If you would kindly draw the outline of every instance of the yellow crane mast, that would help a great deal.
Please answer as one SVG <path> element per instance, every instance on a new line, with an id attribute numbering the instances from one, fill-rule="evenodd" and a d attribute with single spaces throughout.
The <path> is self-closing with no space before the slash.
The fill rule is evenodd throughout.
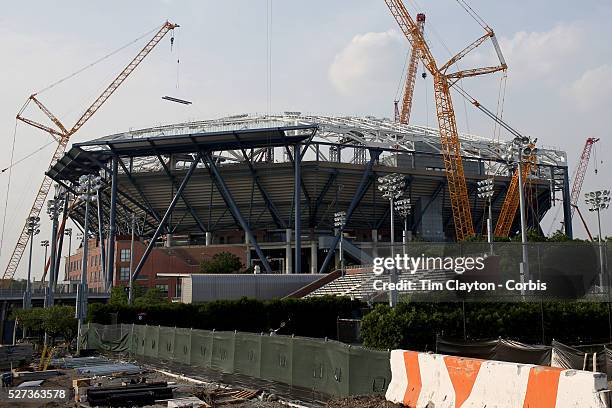
<path id="1" fill-rule="evenodd" d="M 16 119 L 48 133 L 59 143 L 51 159 L 50 168 L 61 158 L 71 137 L 90 119 L 162 39 L 168 32 L 180 26 L 166 21 L 151 39 L 130 62 L 85 111 L 72 127 L 68 130 L 56 116 L 38 99 L 36 94 L 32 94 L 18 113 Z M 2 277 L 3 282 L 8 283 L 13 278 L 29 240 L 26 224 L 22 230 Z M 53 181 L 45 175 L 29 213 L 28 217 L 38 217 Z M 51 127 L 22 116 L 31 101 L 49 118 L 56 128 Z"/>
<path id="2" fill-rule="evenodd" d="M 398 117 L 396 120 L 403 124 L 408 124 L 410 119 L 411 110 L 414 92 L 415 82 L 418 65 L 420 58 L 420 52 L 416 47 L 411 47 L 411 51 L 409 59 L 408 68 L 405 83 L 401 109 L 398 113 Z M 417 16 L 417 24 L 421 34 L 423 36 L 425 20 L 425 14 L 419 13 Z"/>
<path id="3" fill-rule="evenodd" d="M 508 237 L 516 214 L 519 206 L 519 192 L 518 187 L 519 179 L 518 174 L 519 168 L 515 169 L 515 170 L 506 194 L 504 201 L 496 226 L 494 233 L 495 237 Z M 523 157 L 521 165 L 522 173 L 523 189 L 528 182 L 528 177 L 537 165 L 536 155 L 532 154 Z M 536 148 L 534 144 L 528 145 L 531 149 Z"/>
<path id="4" fill-rule="evenodd" d="M 433 77 L 436 108 L 443 155 L 457 241 L 464 240 L 474 235 L 473 223 L 462 161 L 460 142 L 450 90 L 451 86 L 461 79 L 505 70 L 507 67 L 492 29 L 485 27 L 486 33 L 453 57 L 443 66 L 439 67 L 418 25 L 412 18 L 401 0 L 384 0 L 390 11 L 413 48 L 418 50 L 425 66 Z M 500 65 L 487 67 L 464 70 L 448 73 L 447 71 L 466 55 L 483 43 L 486 39 L 491 39 L 500 61 Z"/>

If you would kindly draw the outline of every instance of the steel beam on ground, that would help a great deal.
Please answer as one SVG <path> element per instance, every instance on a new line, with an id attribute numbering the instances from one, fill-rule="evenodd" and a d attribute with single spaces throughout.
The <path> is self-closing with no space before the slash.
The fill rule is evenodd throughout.
<path id="1" fill-rule="evenodd" d="M 245 234 L 249 235 L 249 241 L 253 246 L 267 273 L 271 273 L 272 271 L 270 266 L 248 224 L 242 215 L 236 204 L 219 171 L 210 153 L 206 152 L 203 154 L 199 154 L 199 160 L 201 159 L 208 169 L 228 207 L 236 221 L 240 224 Z"/>
<path id="2" fill-rule="evenodd" d="M 186 186 L 194 172 L 198 163 L 202 156 L 199 152 L 194 159 L 187 173 L 184 177 L 176 192 L 159 225 L 150 240 L 148 245 L 132 275 L 132 280 L 136 280 L 153 248 L 163 229 L 174 209 L 182 192 Z"/>
<path id="3" fill-rule="evenodd" d="M 346 217 L 344 225 L 339 230 L 339 234 L 335 236 L 334 240 L 318 273 L 322 273 L 324 272 L 334 256 L 338 244 L 340 239 L 340 234 L 342 234 L 346 225 L 349 221 L 355 209 L 360 202 L 372 181 L 373 167 L 381 153 L 381 150 L 375 149 L 369 149 L 370 159 L 363 173 L 360 183 L 346 212 Z"/>

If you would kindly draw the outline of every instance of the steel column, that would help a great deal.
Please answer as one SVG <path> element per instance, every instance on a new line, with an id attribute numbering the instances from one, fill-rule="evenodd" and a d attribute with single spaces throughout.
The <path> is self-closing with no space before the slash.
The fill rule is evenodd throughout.
<path id="1" fill-rule="evenodd" d="M 381 150 L 369 149 L 370 159 L 365 169 L 360 183 L 346 212 L 346 217 L 344 225 L 340 229 L 340 234 L 334 237 L 334 240 L 318 273 L 323 273 L 326 269 L 333 258 L 342 233 L 352 214 L 364 195 L 372 180 L 373 168 L 374 165 L 381 153 Z"/>
<path id="2" fill-rule="evenodd" d="M 294 263 L 295 261 L 294 273 L 301 274 L 301 179 L 301 150 L 300 144 L 295 144 L 294 165 L 294 200 L 295 204 L 294 206 L 295 212 L 294 219 L 295 241 L 295 248 Z"/>
<path id="3" fill-rule="evenodd" d="M 272 271 L 270 266 L 248 224 L 239 210 L 231 194 L 219 172 L 210 153 L 206 152 L 203 156 L 200 155 L 205 164 L 216 181 L 217 186 L 233 216 L 241 226 L 245 234 L 249 235 L 249 241 L 253 246 L 267 273 L 271 273 Z"/>
<path id="4" fill-rule="evenodd" d="M 565 234 L 571 239 L 573 239 L 572 213 L 571 208 L 571 195 L 569 185 L 569 171 L 568 167 L 565 167 L 563 177 L 564 177 L 563 184 L 563 202 L 564 224 Z"/>
<path id="5" fill-rule="evenodd" d="M 194 172 L 201 157 L 203 156 L 199 152 L 194 159 L 187 173 L 184 177 L 171 202 L 149 242 L 146 249 L 134 271 L 132 274 L 132 280 L 136 280 L 153 248 L 156 241 L 164 228 L 178 201 L 183 191 Z"/>
<path id="6" fill-rule="evenodd" d="M 115 247 L 116 231 L 117 198 L 118 192 L 118 175 L 119 159 L 116 155 L 112 160 L 111 183 L 111 191 L 109 225 L 109 232 L 107 249 L 108 253 L 107 259 L 108 261 L 106 270 L 107 274 L 106 279 L 108 280 L 105 287 L 111 287 L 114 280 Z"/>
<path id="7" fill-rule="evenodd" d="M 107 274 L 106 255 L 105 251 L 104 238 L 104 229 L 101 193 L 100 190 L 96 191 L 97 207 L 98 227 L 98 231 L 101 261 L 102 274 L 105 280 L 105 289 L 110 291 L 109 280 Z"/>

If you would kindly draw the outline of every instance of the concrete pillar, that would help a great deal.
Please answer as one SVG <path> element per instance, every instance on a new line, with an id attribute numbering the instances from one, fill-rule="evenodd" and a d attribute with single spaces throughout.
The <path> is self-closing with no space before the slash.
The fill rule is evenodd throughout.
<path id="1" fill-rule="evenodd" d="M 173 234 L 169 233 L 167 233 L 165 239 L 165 247 L 170 247 L 172 246 L 172 242 Z"/>
<path id="2" fill-rule="evenodd" d="M 315 274 L 318 272 L 318 243 L 316 237 L 312 237 L 311 240 L 311 246 L 310 273 Z"/>
<path id="3" fill-rule="evenodd" d="M 212 233 L 207 231 L 205 234 L 205 242 L 206 246 L 208 246 L 212 245 L 213 236 Z"/>
<path id="4" fill-rule="evenodd" d="M 289 229 L 286 229 L 286 246 L 285 267 L 285 273 L 287 274 L 291 274 L 293 269 L 292 267 L 293 265 L 292 254 L 291 241 L 292 231 L 289 227 Z"/>
<path id="5" fill-rule="evenodd" d="M 372 257 L 377 257 L 378 255 L 378 231 L 377 229 L 373 229 L 371 230 L 372 242 Z"/>

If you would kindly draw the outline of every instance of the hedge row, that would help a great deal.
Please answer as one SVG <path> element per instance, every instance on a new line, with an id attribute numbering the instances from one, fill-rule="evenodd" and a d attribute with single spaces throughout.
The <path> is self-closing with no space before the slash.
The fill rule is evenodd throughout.
<path id="1" fill-rule="evenodd" d="M 578 302 L 572 303 L 546 302 L 544 303 L 465 303 L 465 335 L 472 340 L 478 340 L 502 337 L 533 344 L 549 343 L 554 339 L 570 344 L 582 344 L 605 343 L 610 341 L 610 332 L 609 307 L 607 303 L 592 303 Z M 405 303 L 392 309 L 385 305 L 379 305 L 363 319 L 361 329 L 362 337 L 366 346 L 384 349 L 403 348 L 415 350 L 434 350 L 437 334 L 446 338 L 464 339 L 464 305 L 460 303 L 439 303 L 435 304 L 419 303 Z"/>
<path id="2" fill-rule="evenodd" d="M 114 321 L 113 317 L 116 313 L 116 322 L 128 324 L 132 323 L 201 329 L 229 331 L 234 330 L 257 333 L 277 329 L 285 322 L 285 326 L 277 333 L 282 334 L 293 334 L 299 336 L 336 338 L 337 326 L 337 318 L 352 318 L 359 317 L 363 303 L 346 298 L 332 297 L 306 299 L 290 299 L 263 301 L 245 298 L 233 301 L 217 301 L 200 304 L 188 304 L 174 303 L 145 306 L 133 306 L 106 304 L 93 304 L 89 306 L 88 320 L 95 323 L 110 324 Z"/>

